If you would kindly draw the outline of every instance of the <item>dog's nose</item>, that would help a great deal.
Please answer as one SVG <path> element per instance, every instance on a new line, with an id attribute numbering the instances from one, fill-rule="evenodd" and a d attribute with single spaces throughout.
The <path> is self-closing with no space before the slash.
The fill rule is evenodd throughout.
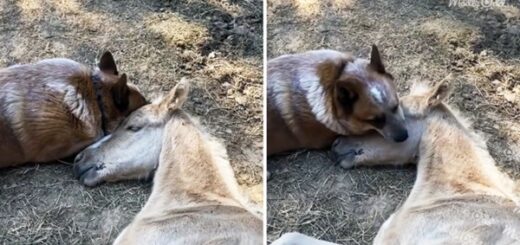
<path id="1" fill-rule="evenodd" d="M 400 131 L 396 134 L 395 134 L 393 138 L 395 142 L 403 142 L 408 138 L 408 134 L 407 130 L 404 130 Z"/>

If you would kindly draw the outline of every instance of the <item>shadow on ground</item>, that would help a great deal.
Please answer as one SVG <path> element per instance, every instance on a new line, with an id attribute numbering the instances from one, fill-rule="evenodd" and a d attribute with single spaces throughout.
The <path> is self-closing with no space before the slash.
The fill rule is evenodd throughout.
<path id="1" fill-rule="evenodd" d="M 520 125 L 518 121 L 520 110 L 520 51 L 517 44 L 520 40 L 520 5 L 509 1 L 506 6 L 487 9 L 449 7 L 449 1 L 378 0 L 374 1 L 362 0 L 293 1 L 269 0 L 267 13 L 268 29 L 268 57 L 320 48 L 328 48 L 351 52 L 359 56 L 367 57 L 372 44 L 378 44 L 388 70 L 395 76 L 400 94 L 407 91 L 412 80 L 439 81 L 451 74 L 455 77 L 451 82 L 454 88 L 449 102 L 474 122 L 473 127 L 487 138 L 491 153 L 505 172 L 518 179 L 520 175 Z M 391 168 L 364 168 L 345 170 L 334 164 L 326 152 L 304 152 L 272 158 L 267 163 L 273 178 L 268 182 L 268 241 L 272 241 L 285 232 L 297 231 L 323 239 L 344 244 L 370 244 L 382 223 L 405 199 L 412 187 L 415 175 L 415 167 Z"/>
<path id="2" fill-rule="evenodd" d="M 44 58 L 65 57 L 93 66 L 102 52 L 108 50 L 113 52 L 120 70 L 128 74 L 131 82 L 137 84 L 149 99 L 166 92 L 182 77 L 186 76 L 194 82 L 190 98 L 186 106 L 187 110 L 195 116 L 216 136 L 221 137 L 227 147 L 238 181 L 256 201 L 262 202 L 262 102 L 262 1 L 112 1 L 11 0 L 0 2 L 0 53 L 0 66 L 4 67 L 12 64 L 34 62 Z M 0 170 L 0 241 L 7 244 L 109 244 L 140 209 L 147 199 L 152 184 L 136 181 L 105 185 L 95 188 L 86 188 L 73 178 L 70 164 L 53 163 L 37 165 L 31 164 L 20 167 Z"/>

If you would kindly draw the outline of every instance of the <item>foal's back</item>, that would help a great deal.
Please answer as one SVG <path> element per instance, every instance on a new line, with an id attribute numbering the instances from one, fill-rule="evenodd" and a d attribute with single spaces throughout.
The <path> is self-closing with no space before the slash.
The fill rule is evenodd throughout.
<path id="1" fill-rule="evenodd" d="M 124 240 L 116 241 L 116 244 L 238 244 L 253 245 L 262 244 L 262 237 L 259 233 L 262 229 L 262 221 L 243 208 L 235 206 L 213 205 L 202 206 L 183 209 L 177 209 L 169 211 L 163 211 L 161 215 L 145 216 L 141 217 L 124 231 L 127 235 L 124 236 Z M 130 234 L 136 234 L 140 233 L 139 237 L 134 237 Z"/>
<path id="2" fill-rule="evenodd" d="M 393 244 L 392 242 L 403 244 L 514 244 L 520 240 L 520 211 L 514 203 L 509 200 L 485 195 L 464 195 L 458 198 L 448 198 L 444 200 L 440 200 L 427 204 L 399 211 L 386 221 L 373 244 Z"/>

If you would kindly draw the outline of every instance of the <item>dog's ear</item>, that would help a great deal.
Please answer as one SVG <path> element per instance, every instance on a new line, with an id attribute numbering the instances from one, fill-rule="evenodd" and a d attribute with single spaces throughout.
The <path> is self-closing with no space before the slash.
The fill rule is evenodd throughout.
<path id="1" fill-rule="evenodd" d="M 384 74 L 386 73 L 385 68 L 382 62 L 379 51 L 376 45 L 372 45 L 372 49 L 371 51 L 369 67 L 371 67 L 371 68 L 379 73 Z"/>
<path id="2" fill-rule="evenodd" d="M 118 75 L 118 71 L 113 57 L 111 53 L 108 51 L 106 51 L 101 57 L 98 66 L 101 71 L 107 73 L 115 75 Z"/>
<path id="3" fill-rule="evenodd" d="M 321 84 L 326 88 L 330 88 L 331 86 L 335 86 L 336 81 L 341 75 L 348 61 L 340 59 L 337 59 L 333 60 L 329 60 L 325 61 L 318 65 L 317 70 L 317 75 L 319 76 Z"/>
<path id="4" fill-rule="evenodd" d="M 334 94 L 335 99 L 339 102 L 339 103 L 344 112 L 348 113 L 352 113 L 354 105 L 358 99 L 359 95 L 357 91 L 356 90 L 356 85 L 351 82 L 345 81 L 338 82 L 335 87 Z"/>
<path id="5" fill-rule="evenodd" d="M 189 83 L 187 79 L 186 78 L 182 78 L 180 82 L 169 92 L 168 96 L 164 98 L 164 99 L 161 103 L 162 106 L 166 106 L 167 107 L 169 111 L 173 111 L 182 107 L 187 98 L 187 96 L 189 92 Z"/>
<path id="6" fill-rule="evenodd" d="M 343 105 L 351 105 L 355 103 L 358 98 L 358 94 L 355 90 L 354 86 L 352 86 L 348 83 L 338 83 L 337 87 L 336 88 L 336 96 L 339 102 Z"/>
<path id="7" fill-rule="evenodd" d="M 355 85 L 353 81 L 340 81 L 339 79 L 341 76 L 345 67 L 350 60 L 342 59 L 336 59 L 334 60 L 328 60 L 318 65 L 317 73 L 320 78 L 321 83 L 325 89 L 331 91 L 334 99 L 338 102 L 343 112 L 350 113 L 353 109 L 354 104 L 358 98 L 358 94 L 355 89 Z M 335 108 L 335 114 L 339 113 L 338 108 Z"/>
<path id="8" fill-rule="evenodd" d="M 113 100 L 116 107 L 119 111 L 125 111 L 128 109 L 129 103 L 129 89 L 127 83 L 127 78 L 126 74 L 122 74 L 118 81 L 113 86 L 111 89 L 112 95 Z"/>
<path id="9" fill-rule="evenodd" d="M 447 98 L 450 92 L 450 87 L 446 80 L 442 80 L 444 81 L 439 82 L 431 91 L 428 96 L 428 107 L 431 108 L 436 106 L 440 104 L 446 98 Z"/>

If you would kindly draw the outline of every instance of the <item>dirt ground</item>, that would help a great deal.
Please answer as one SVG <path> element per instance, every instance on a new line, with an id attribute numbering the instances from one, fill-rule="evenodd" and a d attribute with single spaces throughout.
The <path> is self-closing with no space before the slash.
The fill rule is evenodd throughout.
<path id="1" fill-rule="evenodd" d="M 406 92 L 412 79 L 441 80 L 451 73 L 455 76 L 452 81 L 454 89 L 449 101 L 467 117 L 474 121 L 473 127 L 488 139 L 488 147 L 502 169 L 516 179 L 520 178 L 520 32 L 520 5 L 518 1 L 506 1 L 506 6 L 486 9 L 450 7 L 449 1 L 381 0 L 308 0 L 269 0 L 267 17 L 268 25 L 268 59 L 283 54 L 322 48 L 350 51 L 359 56 L 368 57 L 371 44 L 377 44 L 389 71 L 396 77 L 400 93 Z M 415 166 L 343 169 L 336 165 L 327 151 L 302 151 L 285 156 L 278 156 L 268 160 L 268 168 L 272 175 L 268 185 L 268 241 L 272 241 L 285 232 L 297 231 L 323 239 L 344 244 L 370 244 L 382 223 L 405 199 L 412 187 L 415 176 Z"/>
<path id="2" fill-rule="evenodd" d="M 44 58 L 65 57 L 93 66 L 104 50 L 112 50 L 120 71 L 127 73 L 131 82 L 137 84 L 145 93 L 148 99 L 153 99 L 154 94 L 167 92 L 184 75 L 193 81 L 190 98 L 186 106 L 187 111 L 200 118 L 201 122 L 216 136 L 222 138 L 226 145 L 239 182 L 255 201 L 262 203 L 262 2 L 258 0 L 228 0 L 151 1 L 51 0 L 2 0 L 0 6 L 0 67 L 21 63 L 34 62 Z M 150 193 L 151 183 L 132 181 L 89 188 L 83 186 L 73 178 L 71 164 L 63 163 L 31 164 L 21 167 L 0 170 L 0 244 L 109 244 L 142 207 Z"/>

